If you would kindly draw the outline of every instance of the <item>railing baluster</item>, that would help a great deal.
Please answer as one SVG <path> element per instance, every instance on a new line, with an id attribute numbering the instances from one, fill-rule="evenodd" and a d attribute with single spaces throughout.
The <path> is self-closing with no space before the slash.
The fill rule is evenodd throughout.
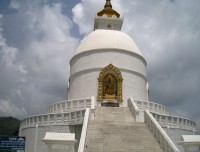
<path id="1" fill-rule="evenodd" d="M 166 133 L 161 127 L 150 113 L 148 110 L 145 110 L 145 122 L 147 126 L 153 134 L 162 148 L 165 152 L 169 152 L 172 151 L 167 148 L 169 147 L 171 148 L 173 152 L 179 152 L 179 151 L 172 141 L 171 140 Z M 151 125 L 149 126 L 147 122 L 148 120 L 152 123 L 150 123 Z M 164 142 L 161 142 L 162 141 Z"/>

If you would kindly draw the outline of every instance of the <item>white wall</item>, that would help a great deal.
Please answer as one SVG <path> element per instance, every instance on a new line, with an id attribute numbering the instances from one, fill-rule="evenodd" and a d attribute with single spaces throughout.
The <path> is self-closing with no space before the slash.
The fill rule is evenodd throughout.
<path id="1" fill-rule="evenodd" d="M 124 106 L 128 105 L 126 104 L 128 97 L 133 97 L 134 99 L 143 100 L 147 100 L 147 91 L 146 87 L 147 83 L 146 76 L 146 62 L 142 57 L 137 55 L 133 53 L 122 50 L 94 50 L 89 52 L 85 52 L 76 56 L 72 58 L 70 65 L 71 65 L 70 82 L 70 88 L 69 99 L 74 99 L 89 98 L 94 95 L 97 96 L 98 88 L 98 81 L 97 79 L 102 68 L 103 68 L 110 64 L 110 63 L 119 68 L 122 74 L 123 80 L 122 86 L 123 94 Z"/>
<path id="2" fill-rule="evenodd" d="M 38 133 L 37 135 L 38 137 L 36 141 L 37 141 L 37 152 L 47 152 L 47 147 L 42 140 L 45 136 L 46 132 L 51 132 L 68 133 L 75 133 L 75 139 L 79 141 L 80 139 L 81 132 L 82 128 L 82 125 L 69 125 L 71 126 L 62 125 L 52 126 L 54 125 L 50 126 L 39 126 L 38 129 Z M 34 152 L 35 140 L 35 134 L 36 128 L 26 128 L 21 131 L 21 135 L 24 136 L 26 136 L 26 140 L 25 151 L 28 152 Z M 79 142 L 75 144 L 75 151 L 77 151 Z"/>

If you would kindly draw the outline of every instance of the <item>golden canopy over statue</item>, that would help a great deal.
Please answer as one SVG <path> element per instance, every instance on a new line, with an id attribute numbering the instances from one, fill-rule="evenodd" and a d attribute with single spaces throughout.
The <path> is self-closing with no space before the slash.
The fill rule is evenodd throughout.
<path id="1" fill-rule="evenodd" d="M 118 100 L 116 101 L 121 102 L 123 101 L 122 96 L 122 82 L 123 80 L 122 75 L 119 69 L 113 65 L 111 64 L 110 64 L 100 70 L 98 81 L 98 101 L 109 100 Z"/>
<path id="2" fill-rule="evenodd" d="M 106 15 L 107 17 L 111 17 L 116 16 L 118 19 L 120 16 L 120 14 L 116 11 L 112 9 L 112 6 L 110 1 L 112 0 L 106 0 L 106 4 L 104 5 L 104 9 L 96 14 L 98 15 L 96 16 L 101 16 Z"/>

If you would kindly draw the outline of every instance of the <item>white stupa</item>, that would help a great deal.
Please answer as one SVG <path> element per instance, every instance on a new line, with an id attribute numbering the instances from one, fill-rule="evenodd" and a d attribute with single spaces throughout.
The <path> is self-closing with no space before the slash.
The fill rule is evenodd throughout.
<path id="1" fill-rule="evenodd" d="M 69 83 L 67 88 L 68 100 L 55 103 L 49 106 L 46 114 L 34 116 L 25 119 L 21 122 L 20 133 L 22 136 L 26 136 L 26 152 L 64 151 L 68 150 L 81 152 L 84 151 L 96 152 L 101 151 L 155 151 L 184 151 L 184 148 L 178 144 L 181 140 L 181 135 L 194 135 L 196 132 L 196 123 L 189 119 L 170 115 L 166 107 L 158 103 L 148 101 L 148 83 L 146 73 L 146 61 L 143 55 L 130 36 L 121 31 L 123 20 L 118 12 L 112 9 L 111 0 L 107 0 L 103 10 L 99 12 L 95 18 L 94 25 L 94 31 L 90 33 L 87 37 L 82 40 L 80 45 L 75 51 L 70 63 L 70 74 Z"/>

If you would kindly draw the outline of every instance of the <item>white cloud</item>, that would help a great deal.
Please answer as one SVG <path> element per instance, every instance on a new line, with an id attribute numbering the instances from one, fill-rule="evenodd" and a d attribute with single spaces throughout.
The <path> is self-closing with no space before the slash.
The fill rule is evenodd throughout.
<path id="1" fill-rule="evenodd" d="M 93 24 L 94 18 L 96 15 L 98 11 L 102 10 L 103 6 L 105 2 L 103 1 L 86 0 L 82 0 L 82 2 L 77 4 L 72 10 L 73 14 L 73 21 L 78 25 L 80 34 L 86 34 L 93 30 Z"/>
<path id="2" fill-rule="evenodd" d="M 16 23 L 16 31 L 24 35 L 20 38 L 24 39 L 18 42 L 22 44 L 15 44 L 16 47 L 8 46 L 6 42 L 10 40 L 5 38 L 1 32 L 0 37 L 0 43 L 2 46 L 0 49 L 1 53 L 0 57 L 4 60 L 0 61 L 1 70 L 6 72 L 1 73 L 0 85 L 1 103 L 5 110 L 0 109 L 0 113 L 10 115 L 13 108 L 17 108 L 11 115 L 22 118 L 28 115 L 42 113 L 46 113 L 47 107 L 50 103 L 65 99 L 66 97 L 66 91 L 67 78 L 69 75 L 69 61 L 79 41 L 71 35 L 72 22 L 67 16 L 62 13 L 62 7 L 61 3 L 52 3 L 51 5 L 47 3 L 44 4 L 39 1 L 18 1 L 20 6 L 17 11 L 6 18 L 9 23 L 9 19 Z M 2 26 L 0 29 L 4 30 L 5 26 Z M 23 107 L 25 109 L 20 109 L 19 107 Z M 23 114 L 19 114 L 20 110 Z M 6 87 L 6 82 L 9 82 Z M 23 43 L 24 40 L 26 44 Z"/>
<path id="3" fill-rule="evenodd" d="M 67 67 L 67 63 L 72 55 L 73 51 L 74 51 L 75 47 L 78 43 L 77 39 L 73 38 L 70 34 L 70 31 L 69 31 L 72 26 L 72 22 L 70 21 L 68 17 L 64 16 L 61 12 L 61 6 L 60 4 L 56 4 L 51 7 L 47 5 L 46 5 L 42 8 L 41 9 L 41 14 L 34 18 L 38 18 L 38 20 L 36 20 L 36 25 L 37 29 L 41 32 L 37 34 L 42 34 L 42 36 L 39 41 L 35 38 L 31 40 L 29 47 L 28 45 L 29 54 L 31 54 L 31 64 L 28 66 L 33 66 L 32 70 L 33 70 L 34 74 L 38 75 L 43 75 L 42 78 L 53 77 L 53 76 L 57 77 L 58 81 L 61 81 L 66 82 L 66 75 Z M 38 81 L 43 81 L 42 79 Z"/>
<path id="4" fill-rule="evenodd" d="M 9 3 L 9 8 L 13 9 L 17 9 L 16 10 L 20 8 L 20 2 L 19 4 L 17 0 L 11 0 L 10 5 Z"/>
<path id="5" fill-rule="evenodd" d="M 16 57 L 18 52 L 18 49 L 14 47 L 9 46 L 6 42 L 6 40 L 3 36 L 2 34 L 3 30 L 3 29 L 4 28 L 0 27 L 0 46 L 1 62 L 6 65 L 5 66 L 6 68 L 10 68 L 18 72 L 25 73 L 23 74 L 27 73 L 27 72 L 24 65 L 23 65 L 19 63 L 18 62 Z M 3 15 L 0 15 L 0 22 L 2 22 L 1 20 L 3 19 Z"/>
<path id="6" fill-rule="evenodd" d="M 24 118 L 22 117 L 27 116 L 27 112 L 25 108 L 23 107 L 19 107 L 9 100 L 1 100 L 0 98 L 0 112 L 1 116 L 14 116 L 20 118 Z"/>
<path id="7" fill-rule="evenodd" d="M 3 29 L 1 26 L 3 25 L 1 25 L 3 21 L 2 22 L 3 18 L 3 16 L 4 15 L 0 14 L 0 48 L 4 47 L 6 44 L 5 39 L 2 35 Z"/>
<path id="8" fill-rule="evenodd" d="M 79 32 L 82 34 L 89 33 L 87 32 L 91 31 L 91 24 L 87 24 L 87 21 L 85 20 L 86 16 L 85 18 L 85 13 L 84 13 L 85 11 L 82 4 L 80 3 L 78 4 L 74 7 L 72 11 L 73 11 L 74 15 L 73 21 L 79 26 Z"/>
<path id="9" fill-rule="evenodd" d="M 39 30 L 43 32 L 45 36 L 44 38 L 57 41 L 62 41 L 62 42 L 67 40 L 67 36 L 69 35 L 69 30 L 72 26 L 72 23 L 68 17 L 64 16 L 61 12 L 62 7 L 60 3 L 58 4 L 56 4 L 51 7 L 48 5 L 46 5 L 42 8 L 41 13 L 42 14 L 40 18 L 40 16 L 38 16 L 38 21 L 37 26 Z"/>
<path id="10" fill-rule="evenodd" d="M 46 109 L 49 103 L 56 102 L 54 101 L 60 100 L 66 97 L 65 94 L 67 77 L 69 76 L 69 60 L 74 50 L 78 43 L 77 39 L 72 37 L 70 33 L 70 29 L 72 28 L 72 23 L 68 17 L 62 14 L 62 7 L 60 3 L 59 4 L 47 5 L 47 4 L 40 8 L 40 13 L 33 12 L 32 15 L 34 15 L 34 26 L 27 27 L 34 31 L 37 30 L 39 32 L 35 33 L 36 37 L 34 37 L 29 41 L 29 45 L 25 48 L 28 50 L 26 53 L 27 58 L 25 58 L 24 62 L 27 63 L 28 69 L 30 71 L 31 75 L 27 78 L 30 83 L 29 85 L 35 86 L 28 93 L 35 92 L 31 95 L 36 99 L 31 99 L 32 104 L 35 103 L 36 109 L 41 110 L 41 108 Z M 63 89 L 61 93 L 57 93 L 62 89 L 59 88 Z M 59 95 L 64 92 L 61 96 Z M 38 39 L 38 35 L 40 36 Z"/>

